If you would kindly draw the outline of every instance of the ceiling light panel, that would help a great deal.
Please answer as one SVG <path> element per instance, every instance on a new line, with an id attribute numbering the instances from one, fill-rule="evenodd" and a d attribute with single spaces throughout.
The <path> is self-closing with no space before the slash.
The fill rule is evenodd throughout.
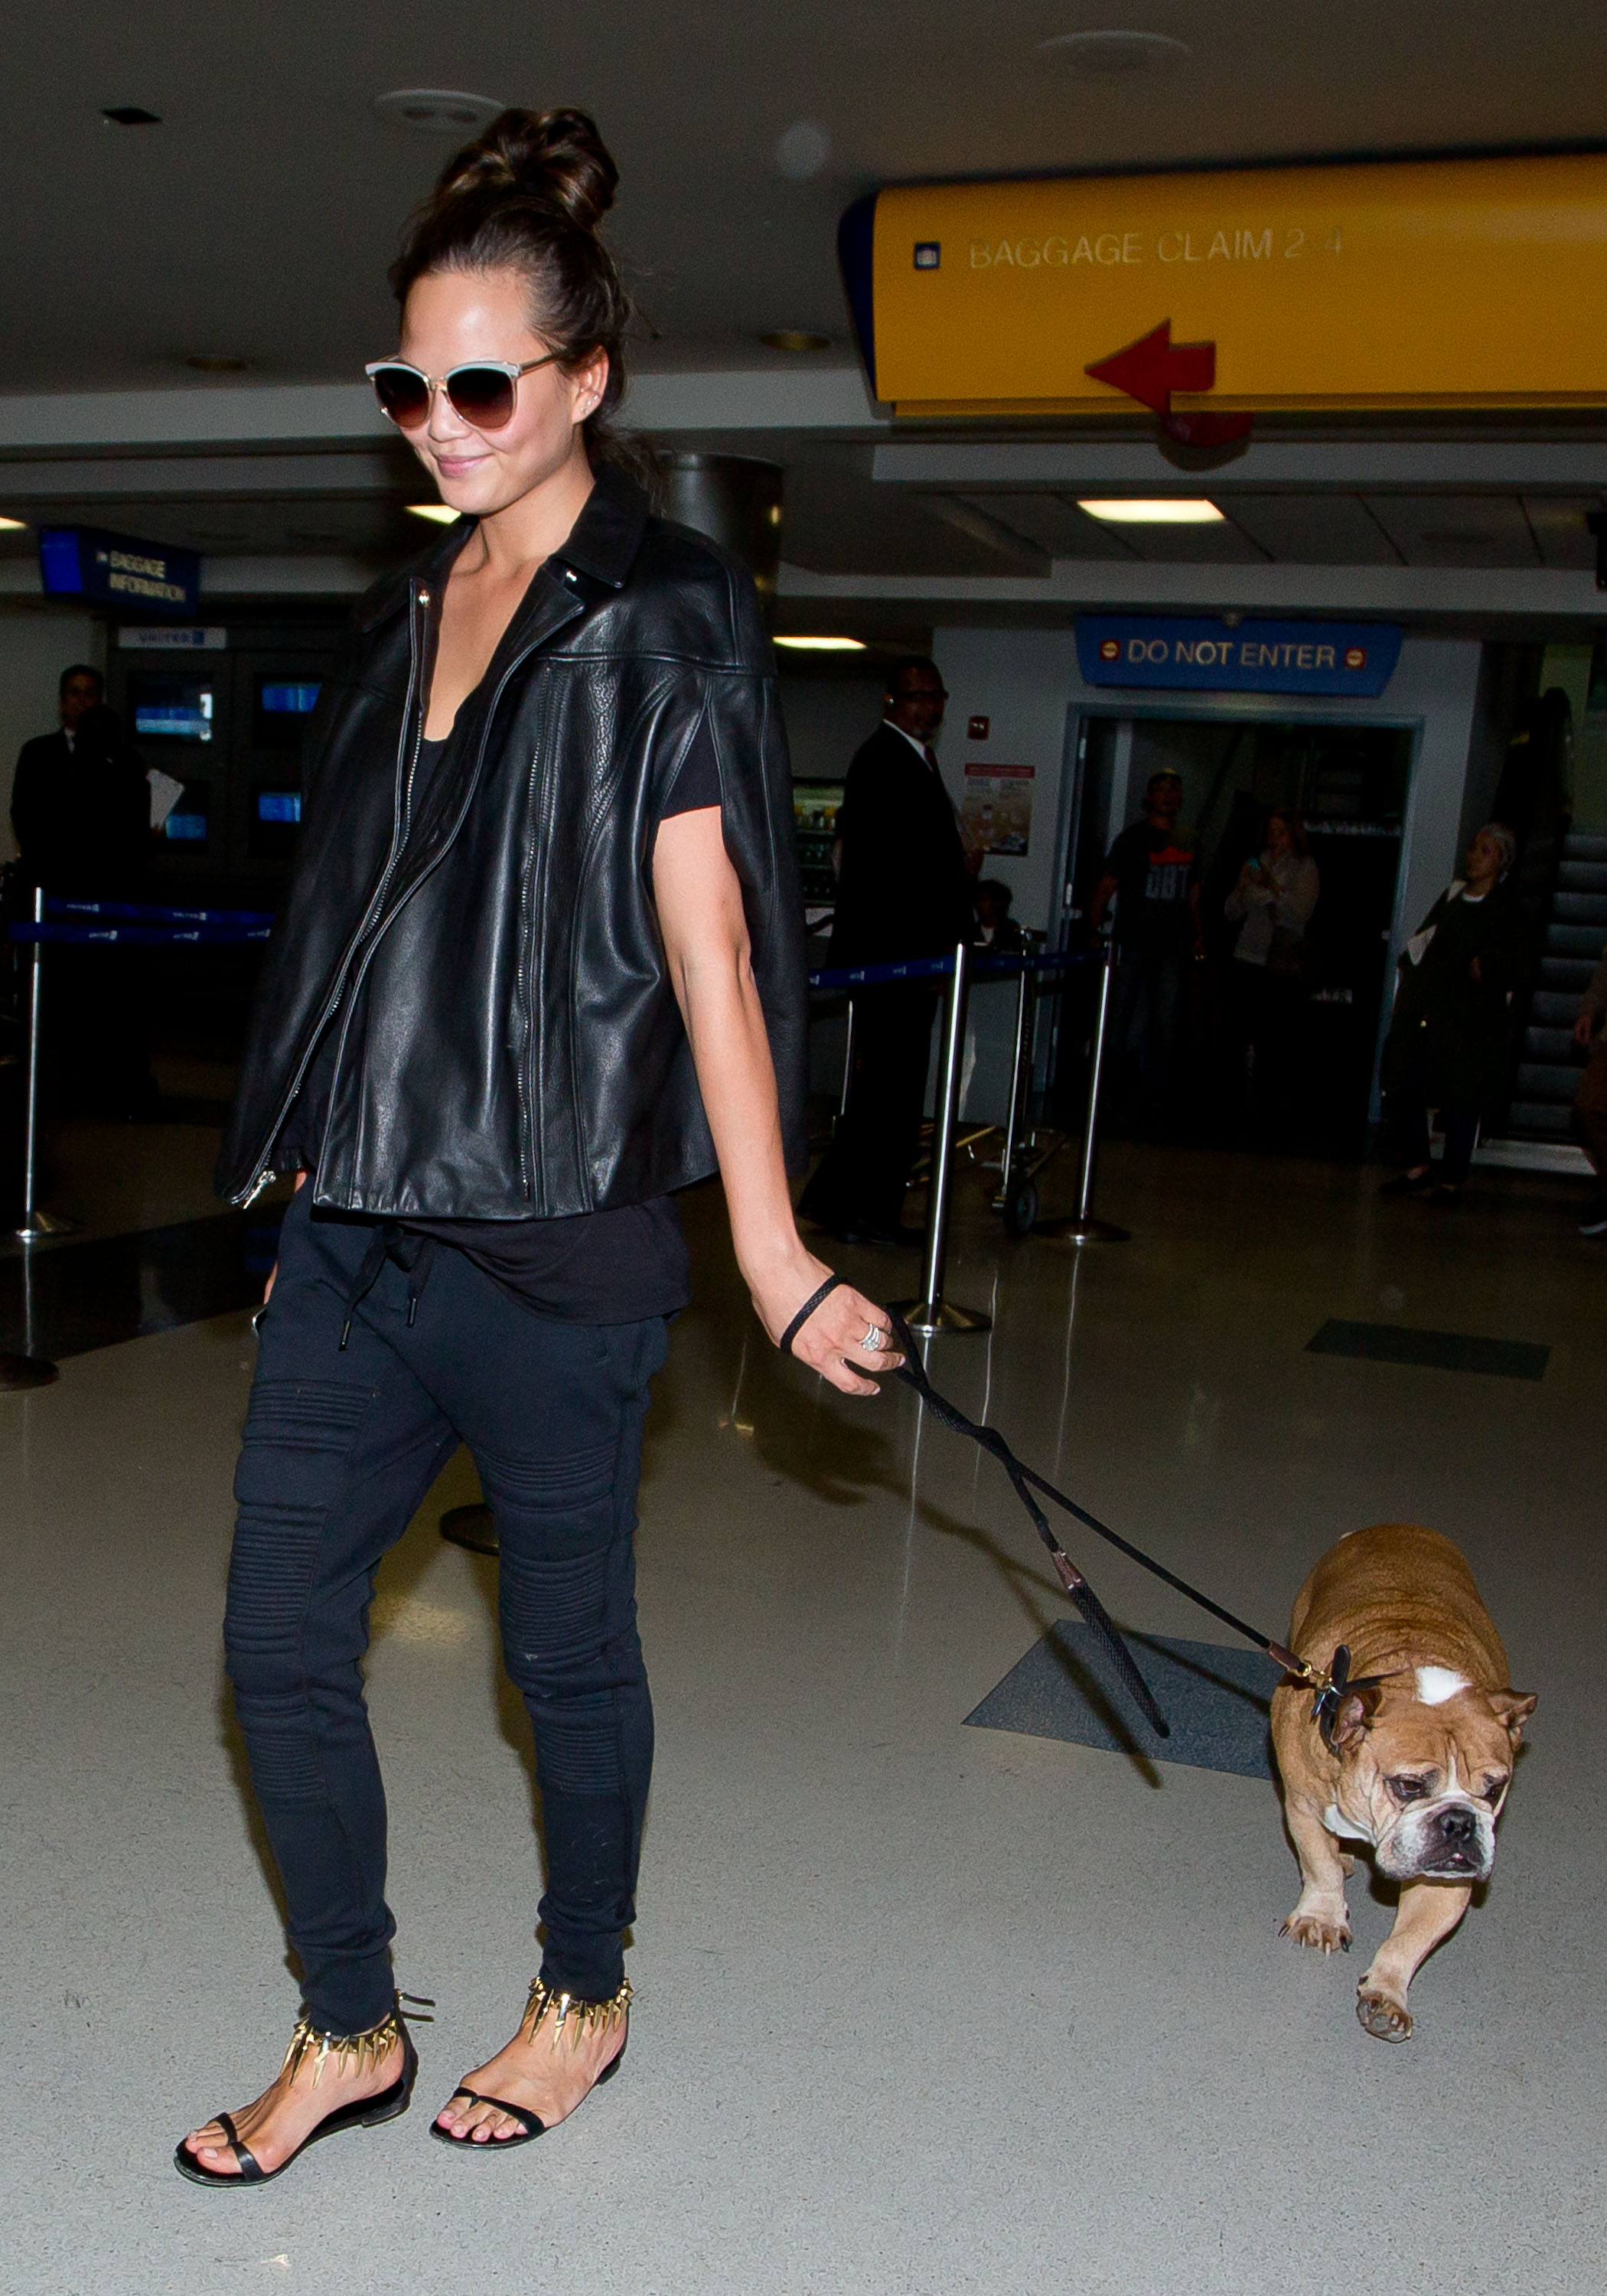
<path id="1" fill-rule="evenodd" d="M 779 647 L 800 652 L 846 652 L 866 651 L 865 643 L 856 638 L 840 636 L 780 635 L 773 642 Z"/>
<path id="2" fill-rule="evenodd" d="M 460 516 L 459 512 L 445 504 L 411 504 L 406 506 L 410 514 L 428 521 L 447 525 L 455 523 Z"/>
<path id="3" fill-rule="evenodd" d="M 1228 517 L 1225 515 L 1205 521 L 1175 522 L 1125 522 L 1102 530 L 1118 536 L 1136 556 L 1151 563 L 1213 565 L 1255 565 L 1267 563 L 1267 554 Z M 1089 520 L 1091 529 L 1101 531 L 1098 521 Z"/>
<path id="4" fill-rule="evenodd" d="M 1111 524 L 1134 525 L 1202 525 L 1220 522 L 1225 515 L 1214 502 L 1202 498 L 1177 497 L 1169 498 L 1078 498 L 1078 507 L 1090 516 Z"/>
<path id="5" fill-rule="evenodd" d="M 1083 517 L 1074 503 L 1054 493 L 978 493 L 963 497 L 977 510 L 993 516 L 1045 551 L 1053 558 L 1130 562 L 1133 553 L 1120 535 Z"/>

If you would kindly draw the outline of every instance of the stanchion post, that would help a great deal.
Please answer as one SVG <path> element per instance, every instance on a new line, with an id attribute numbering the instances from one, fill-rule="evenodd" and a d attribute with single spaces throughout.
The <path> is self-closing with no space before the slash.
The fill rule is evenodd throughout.
<path id="1" fill-rule="evenodd" d="M 853 1062 L 855 1018 L 855 1001 L 851 991 L 847 999 L 847 1021 L 844 1062 L 839 1111 L 839 1119 L 846 1113 L 850 1093 Z"/>
<path id="2" fill-rule="evenodd" d="M 954 1160 L 954 1142 L 963 1062 L 968 990 L 969 946 L 963 941 L 956 945 L 947 1004 L 937 1115 L 934 1129 L 921 1295 L 915 1301 L 896 1303 L 911 1330 L 924 1337 L 939 1332 L 972 1332 L 990 1329 L 990 1317 L 947 1300 L 943 1295 Z"/>
<path id="3" fill-rule="evenodd" d="M 1011 1174 L 1021 1115 L 1022 1070 L 1032 980 L 1030 969 L 1024 964 L 1019 977 L 1008 1114 L 999 1188 L 996 1200 L 996 1209 L 1009 1200 Z"/>
<path id="4" fill-rule="evenodd" d="M 41 1091 L 41 1029 L 44 977 L 44 943 L 38 938 L 32 942 L 27 1061 L 22 1224 L 13 1232 L 25 1244 L 54 1234 L 70 1232 L 76 1223 L 39 1210 L 37 1201 L 38 1140 Z M 34 889 L 33 922 L 41 927 L 45 920 L 45 894 L 42 886 Z"/>
<path id="5" fill-rule="evenodd" d="M 1078 1209 L 1075 1215 L 1038 1222 L 1033 1232 L 1037 1236 L 1079 1245 L 1090 1242 L 1115 1242 L 1130 1240 L 1131 1231 L 1093 1217 L 1092 1208 L 1097 1144 L 1099 1102 L 1104 1066 L 1109 1017 L 1116 959 L 1114 943 L 1107 943 L 1103 952 L 1079 1168 Z"/>

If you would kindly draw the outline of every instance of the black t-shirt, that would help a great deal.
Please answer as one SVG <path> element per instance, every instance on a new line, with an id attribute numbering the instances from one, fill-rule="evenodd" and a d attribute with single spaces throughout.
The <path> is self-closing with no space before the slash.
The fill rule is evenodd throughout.
<path id="1" fill-rule="evenodd" d="M 1131 951 L 1185 955 L 1193 943 L 1195 930 L 1190 895 L 1198 880 L 1198 866 L 1192 841 L 1179 828 L 1158 829 L 1144 820 L 1123 829 L 1112 843 L 1103 873 L 1117 879 L 1118 897 L 1114 931 L 1118 943 Z"/>
<path id="2" fill-rule="evenodd" d="M 644 1202 L 562 1218 L 510 1221 L 407 1219 L 399 1226 L 457 1248 L 524 1304 L 557 1320 L 597 1324 L 630 1322 L 677 1312 L 690 1299 L 689 1261 L 676 1201 L 666 1195 Z M 343 1015 L 339 1008 L 322 1029 L 300 1089 L 277 1139 L 271 1161 L 277 1171 L 316 1168 L 325 1131 Z M 711 738 L 700 727 L 660 812 L 658 819 L 721 804 L 718 767 Z M 452 742 L 450 737 L 421 742 L 408 809 L 414 819 Z"/>

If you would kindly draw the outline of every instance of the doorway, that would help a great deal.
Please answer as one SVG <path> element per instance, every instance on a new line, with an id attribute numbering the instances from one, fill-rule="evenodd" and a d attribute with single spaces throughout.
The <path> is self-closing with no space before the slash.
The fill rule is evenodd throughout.
<path id="1" fill-rule="evenodd" d="M 1143 1092 L 1147 1013 L 1138 1013 L 1127 1044 L 1107 1046 L 1111 1080 L 1107 1122 L 1117 1131 L 1158 1129 L 1168 1137 L 1269 1147 L 1332 1157 L 1357 1156 L 1366 1146 L 1415 731 L 1414 726 L 1226 709 L 1209 715 L 1084 715 L 1076 731 L 1071 799 L 1062 823 L 1062 928 L 1069 941 L 1082 934 L 1116 833 L 1141 818 L 1150 777 L 1163 770 L 1181 775 L 1184 793 L 1178 840 L 1195 855 L 1204 960 L 1189 967 L 1160 1105 L 1147 1104 Z M 1226 913 L 1244 865 L 1264 852 L 1273 808 L 1292 808 L 1302 825 L 1319 886 L 1305 937 L 1276 988 L 1277 1028 L 1266 1022 L 1267 974 L 1236 955 L 1243 923 Z M 1081 1062 L 1071 1062 L 1056 1098 L 1070 1105 L 1081 1091 Z"/>

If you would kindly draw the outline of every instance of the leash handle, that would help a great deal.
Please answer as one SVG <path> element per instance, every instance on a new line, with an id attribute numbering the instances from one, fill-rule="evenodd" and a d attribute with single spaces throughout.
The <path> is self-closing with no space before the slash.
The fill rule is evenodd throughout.
<path id="1" fill-rule="evenodd" d="M 788 1356 L 792 1353 L 793 1341 L 800 1330 L 832 1292 L 847 1284 L 848 1279 L 833 1272 L 804 1302 L 784 1329 L 777 1343 L 779 1351 Z"/>

